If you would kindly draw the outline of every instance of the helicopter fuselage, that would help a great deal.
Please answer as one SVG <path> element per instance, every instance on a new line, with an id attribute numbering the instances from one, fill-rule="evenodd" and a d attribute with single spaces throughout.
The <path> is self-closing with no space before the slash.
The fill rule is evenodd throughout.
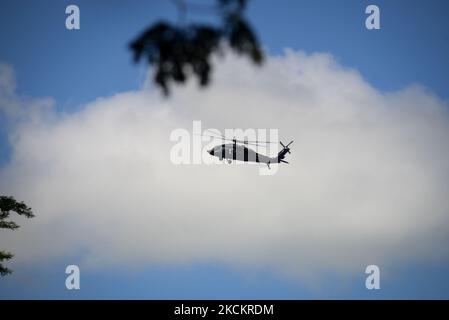
<path id="1" fill-rule="evenodd" d="M 264 163 L 268 165 L 272 163 L 279 163 L 281 159 L 278 157 L 269 157 L 265 155 L 257 153 L 253 150 L 242 145 L 234 144 L 223 144 L 219 145 L 208 151 L 208 153 L 219 158 L 219 160 L 227 159 L 229 163 L 233 160 L 248 162 Z"/>

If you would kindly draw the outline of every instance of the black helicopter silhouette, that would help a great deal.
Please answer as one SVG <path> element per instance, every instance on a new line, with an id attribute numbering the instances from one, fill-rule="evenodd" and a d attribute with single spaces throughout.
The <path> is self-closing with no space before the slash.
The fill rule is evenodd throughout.
<path id="1" fill-rule="evenodd" d="M 293 140 L 285 146 L 280 140 L 280 143 L 283 148 L 276 157 L 271 157 L 258 153 L 246 146 L 248 145 L 259 146 L 262 144 L 270 144 L 275 142 L 265 141 L 253 141 L 230 139 L 222 135 L 217 136 L 211 135 L 205 135 L 215 139 L 220 139 L 224 141 L 231 141 L 233 142 L 216 146 L 208 151 L 210 155 L 218 157 L 221 160 L 227 160 L 230 164 L 233 160 L 237 160 L 245 162 L 253 162 L 266 164 L 270 170 L 270 164 L 277 163 L 289 163 L 284 160 L 286 154 L 291 153 L 289 146 L 294 142 Z"/>

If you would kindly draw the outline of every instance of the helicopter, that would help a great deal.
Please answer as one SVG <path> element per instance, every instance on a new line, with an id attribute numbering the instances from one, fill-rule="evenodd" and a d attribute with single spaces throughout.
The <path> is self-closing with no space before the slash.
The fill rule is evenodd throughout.
<path id="1" fill-rule="evenodd" d="M 284 160 L 286 154 L 291 153 L 289 146 L 294 142 L 293 140 L 285 146 L 280 140 L 280 143 L 283 148 L 276 157 L 270 157 L 266 155 L 260 154 L 247 147 L 248 145 L 255 146 L 259 146 L 262 144 L 274 144 L 274 142 L 266 141 L 255 141 L 239 140 L 234 138 L 230 139 L 222 135 L 217 136 L 213 135 L 205 135 L 215 139 L 220 139 L 224 141 L 232 141 L 232 143 L 226 143 L 216 146 L 210 150 L 207 151 L 210 155 L 218 157 L 220 161 L 225 160 L 225 158 L 230 165 L 234 159 L 245 162 L 253 162 L 266 164 L 270 170 L 270 164 L 277 163 L 285 163 L 290 163 Z"/>

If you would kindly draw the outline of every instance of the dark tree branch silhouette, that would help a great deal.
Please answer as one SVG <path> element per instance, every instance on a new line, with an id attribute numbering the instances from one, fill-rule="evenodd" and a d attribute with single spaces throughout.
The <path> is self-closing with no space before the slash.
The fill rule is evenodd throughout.
<path id="1" fill-rule="evenodd" d="M 12 221 L 6 221 L 12 211 L 13 212 L 31 219 L 34 216 L 31 210 L 27 205 L 22 202 L 18 202 L 12 197 L 0 196 L 0 228 L 14 230 L 20 227 Z M 11 270 L 3 266 L 2 262 L 10 259 L 14 256 L 12 253 L 0 250 L 0 276 L 4 276 L 11 273 Z"/>
<path id="2" fill-rule="evenodd" d="M 252 29 L 244 17 L 244 13 L 248 0 L 216 0 L 216 12 L 221 18 L 221 22 L 218 26 L 191 24 L 183 26 L 176 26 L 164 21 L 157 22 L 148 28 L 130 44 L 136 62 L 145 57 L 150 65 L 156 69 L 154 82 L 163 90 L 165 95 L 169 95 L 169 82 L 184 83 L 191 74 L 197 77 L 200 85 L 204 87 L 209 84 L 211 69 L 210 58 L 212 53 L 219 51 L 222 43 L 227 43 L 231 49 L 240 54 L 248 56 L 255 64 L 260 65 L 263 61 L 264 57 L 257 38 Z M 174 1 L 183 16 L 187 13 L 190 5 L 182 0 Z"/>

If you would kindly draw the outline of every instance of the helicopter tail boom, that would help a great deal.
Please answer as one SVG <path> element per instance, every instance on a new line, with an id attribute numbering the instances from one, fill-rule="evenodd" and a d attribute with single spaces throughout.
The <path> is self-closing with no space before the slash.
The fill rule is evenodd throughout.
<path id="1" fill-rule="evenodd" d="M 273 158 L 268 158 L 267 164 L 268 168 L 270 168 L 270 164 L 273 163 L 284 163 L 288 164 L 290 163 L 282 159 L 286 158 L 285 157 L 287 153 L 291 153 L 290 150 L 289 146 L 294 142 L 292 140 L 291 142 L 286 145 L 284 145 L 281 141 L 280 144 L 282 145 L 283 149 L 279 152 L 277 156 Z"/>

